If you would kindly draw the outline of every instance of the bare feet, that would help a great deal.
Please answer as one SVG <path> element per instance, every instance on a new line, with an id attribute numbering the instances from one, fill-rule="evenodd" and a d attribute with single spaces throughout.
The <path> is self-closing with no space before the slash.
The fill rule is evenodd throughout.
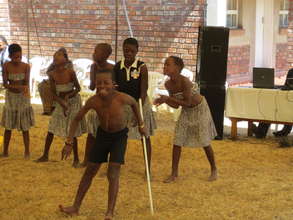
<path id="1" fill-rule="evenodd" d="M 211 173 L 210 178 L 209 176 L 208 181 L 215 181 L 216 180 L 218 176 L 217 175 L 217 170 L 213 170 Z"/>
<path id="2" fill-rule="evenodd" d="M 29 160 L 30 158 L 30 153 L 25 153 L 24 158 L 25 160 Z"/>
<path id="3" fill-rule="evenodd" d="M 105 216 L 104 220 L 113 220 L 113 214 L 109 213 L 108 212 Z"/>
<path id="4" fill-rule="evenodd" d="M 80 165 L 80 167 L 87 167 L 87 162 L 82 162 Z"/>
<path id="5" fill-rule="evenodd" d="M 78 160 L 74 161 L 73 162 L 72 167 L 77 168 L 81 168 L 82 167 Z"/>
<path id="6" fill-rule="evenodd" d="M 170 176 L 163 181 L 163 183 L 168 183 L 175 182 L 177 180 L 178 176 L 174 176 L 172 175 Z"/>
<path id="7" fill-rule="evenodd" d="M 48 162 L 48 157 L 44 156 L 42 156 L 36 160 L 34 161 L 37 162 L 39 163 L 40 162 Z"/>
<path id="8" fill-rule="evenodd" d="M 71 216 L 75 216 L 78 215 L 78 209 L 75 207 L 74 206 L 64 207 L 61 205 L 59 205 L 59 207 L 60 211 L 66 214 Z"/>

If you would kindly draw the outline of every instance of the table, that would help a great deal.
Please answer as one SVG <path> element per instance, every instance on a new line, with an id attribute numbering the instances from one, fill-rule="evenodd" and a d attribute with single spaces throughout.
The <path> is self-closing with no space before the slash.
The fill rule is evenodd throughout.
<path id="1" fill-rule="evenodd" d="M 253 135 L 251 130 L 253 122 L 262 122 L 278 124 L 284 124 L 293 125 L 293 90 L 285 91 L 277 89 L 263 89 L 249 88 L 233 87 L 229 87 L 226 93 L 225 116 L 231 119 L 232 124 L 231 129 L 231 135 L 232 139 L 237 139 L 237 121 L 248 121 L 248 136 Z"/>

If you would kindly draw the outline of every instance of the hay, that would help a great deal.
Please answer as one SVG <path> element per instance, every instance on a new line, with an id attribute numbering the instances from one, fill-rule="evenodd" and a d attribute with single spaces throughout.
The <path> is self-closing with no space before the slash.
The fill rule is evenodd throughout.
<path id="1" fill-rule="evenodd" d="M 243 138 L 236 142 L 226 139 L 222 141 L 214 141 L 213 146 L 219 171 L 219 179 L 215 182 L 206 182 L 209 175 L 209 167 L 203 149 L 184 149 L 180 166 L 180 177 L 176 183 L 165 184 L 161 181 L 170 173 L 172 132 L 169 126 L 174 126 L 171 116 L 165 113 L 157 117 L 164 119 L 159 121 L 160 128 L 153 140 L 152 186 L 155 212 L 154 216 L 150 216 L 147 187 L 144 175 L 144 167 L 141 144 L 137 141 L 130 141 L 126 157 L 126 163 L 122 169 L 119 194 L 115 212 L 117 220 L 159 220 L 230 219 L 245 219 L 260 220 L 264 219 L 285 220 L 293 219 L 293 155 L 292 148 L 278 148 L 278 143 L 273 139 L 260 140 L 252 138 Z M 75 169 L 71 167 L 71 161 L 60 162 L 60 151 L 64 141 L 58 137 L 54 140 L 50 156 L 50 162 L 42 164 L 37 164 L 32 161 L 41 155 L 45 139 L 49 117 L 40 115 L 41 110 L 36 110 L 37 126 L 30 131 L 31 141 L 32 160 L 28 161 L 22 160 L 24 148 L 20 132 L 13 132 L 10 147 L 10 158 L 0 158 L 0 219 L 2 220 L 69 219 L 57 210 L 58 204 L 70 205 L 73 200 L 83 169 Z M 73 218 L 79 220 L 103 219 L 107 203 L 107 189 L 108 185 L 104 175 L 106 166 L 105 165 L 95 179 L 81 207 L 80 216 Z M 79 141 L 81 157 L 84 152 L 85 134 Z"/>

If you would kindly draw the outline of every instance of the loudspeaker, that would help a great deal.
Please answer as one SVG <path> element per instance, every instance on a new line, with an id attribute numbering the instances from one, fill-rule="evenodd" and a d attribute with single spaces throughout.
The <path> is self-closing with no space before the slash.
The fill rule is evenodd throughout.
<path id="1" fill-rule="evenodd" d="M 209 106 L 214 123 L 217 131 L 217 135 L 216 139 L 223 139 L 224 120 L 224 116 L 225 98 L 226 91 L 225 87 L 203 87 L 205 88 L 200 88 L 200 91 L 201 95 L 205 96 L 206 99 Z"/>
<path id="2" fill-rule="evenodd" d="M 198 54 L 199 74 L 197 77 L 200 83 L 200 84 L 213 85 L 224 85 L 226 81 L 227 63 L 228 52 L 229 34 L 229 28 L 221 27 L 206 26 L 200 27 L 199 38 L 199 50 Z"/>
<path id="3" fill-rule="evenodd" d="M 225 85 L 226 81 L 227 63 L 228 53 L 229 33 L 229 29 L 224 27 L 219 27 L 205 26 L 200 28 L 199 36 L 198 59 L 198 64 L 197 69 L 199 69 L 199 73 L 197 73 L 197 80 L 200 88 L 200 92 L 206 99 L 210 109 L 212 116 L 218 135 L 215 139 L 222 139 L 223 137 L 224 118 L 225 96 L 226 92 Z"/>

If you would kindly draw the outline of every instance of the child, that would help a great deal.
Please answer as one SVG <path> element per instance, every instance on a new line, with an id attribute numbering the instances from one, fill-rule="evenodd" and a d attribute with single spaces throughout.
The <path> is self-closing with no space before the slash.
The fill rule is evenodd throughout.
<path id="1" fill-rule="evenodd" d="M 27 159 L 30 157 L 29 142 L 29 130 L 34 124 L 34 115 L 32 107 L 30 103 L 29 89 L 30 69 L 29 65 L 21 61 L 22 57 L 22 49 L 20 45 L 16 44 L 11 44 L 8 49 L 10 61 L 3 64 L 3 85 L 6 90 L 5 97 L 5 104 L 3 108 L 2 118 L 1 125 L 5 128 L 4 137 L 4 145 L 3 156 L 8 157 L 9 153 L 8 152 L 9 144 L 11 136 L 11 130 L 14 129 L 22 130 L 25 149 L 24 157 Z"/>
<path id="2" fill-rule="evenodd" d="M 96 75 L 99 71 L 104 69 L 107 70 L 113 70 L 114 65 L 107 62 L 108 57 L 111 55 L 112 51 L 111 45 L 110 45 L 106 43 L 100 43 L 96 45 L 93 56 L 93 64 L 91 65 L 90 76 L 90 84 L 89 88 L 92 90 L 95 90 Z M 82 166 L 87 166 L 88 156 L 91 146 L 93 146 L 95 141 L 96 132 L 99 124 L 99 120 L 95 111 L 91 110 L 92 111 L 89 111 L 86 117 L 87 125 L 88 136 L 87 136 L 85 152 L 84 160 L 82 164 Z"/>
<path id="3" fill-rule="evenodd" d="M 73 69 L 64 67 L 67 61 L 65 56 L 62 51 L 57 51 L 54 55 L 54 61 L 55 67 L 53 71 L 49 73 L 49 79 L 54 101 L 56 102 L 55 107 L 50 120 L 43 155 L 36 162 L 44 162 L 48 161 L 49 157 L 49 151 L 55 134 L 56 135 L 62 137 L 67 137 L 69 130 L 69 126 L 71 122 L 79 111 L 81 107 L 81 98 L 79 94 L 80 88 L 76 75 Z M 85 121 L 82 121 L 79 126 L 74 135 L 74 142 L 73 146 L 74 152 L 74 158 L 73 167 L 77 167 L 79 165 L 78 150 L 77 141 L 77 137 L 85 133 L 86 129 Z"/>
<path id="4" fill-rule="evenodd" d="M 142 99 L 143 107 L 144 118 L 146 129 L 146 141 L 147 151 L 149 170 L 151 166 L 151 145 L 150 136 L 153 135 L 154 131 L 156 127 L 156 122 L 152 110 L 151 105 L 147 96 L 148 84 L 148 72 L 146 64 L 138 59 L 136 56 L 138 52 L 138 48 L 139 46 L 137 40 L 133 38 L 127 38 L 123 43 L 123 52 L 124 58 L 115 65 L 114 70 L 114 75 L 117 86 L 118 91 L 123 92 L 131 96 L 137 100 Z M 129 135 L 129 139 L 140 139 L 140 136 L 136 127 L 130 126 Z"/>
<path id="5" fill-rule="evenodd" d="M 43 114 L 46 115 L 51 115 L 52 112 L 54 108 L 53 103 L 53 96 L 51 92 L 50 85 L 50 81 L 47 79 L 45 79 L 38 85 L 38 89 L 43 106 Z M 69 59 L 66 49 L 63 47 L 62 47 L 58 49 L 57 52 L 59 51 L 63 52 L 66 59 L 65 68 L 68 68 L 73 69 L 73 64 Z M 47 77 L 51 71 L 52 72 L 55 68 L 55 66 L 54 62 L 52 62 L 47 69 L 46 73 Z"/>
<path id="6" fill-rule="evenodd" d="M 184 66 L 183 60 L 181 58 L 174 56 L 169 56 L 164 63 L 164 74 L 171 78 L 165 82 L 165 86 L 168 91 L 170 96 L 161 95 L 159 98 L 155 99 L 154 104 L 159 105 L 165 103 L 174 108 L 183 107 L 175 128 L 172 163 L 172 171 L 171 176 L 167 178 L 164 182 L 167 183 L 175 181 L 178 176 L 178 168 L 182 146 L 195 147 L 203 147 L 211 167 L 211 175 L 208 180 L 212 181 L 217 179 L 217 169 L 215 163 L 213 150 L 210 144 L 212 139 L 216 136 L 216 131 L 210 112 L 208 105 L 204 97 L 202 96 L 192 88 L 193 86 L 190 80 L 180 74 Z"/>
<path id="7" fill-rule="evenodd" d="M 121 164 L 124 164 L 124 157 L 127 141 L 127 134 L 128 130 L 125 116 L 124 105 L 130 105 L 139 125 L 139 132 L 143 135 L 145 134 L 144 125 L 139 113 L 136 101 L 130 96 L 115 90 L 112 79 L 112 73 L 108 70 L 101 70 L 104 71 L 96 75 L 96 94 L 90 98 L 79 112 L 73 121 L 70 127 L 70 132 L 62 152 L 62 156 L 65 160 L 69 156 L 72 149 L 73 141 L 73 136 L 79 123 L 87 112 L 91 109 L 95 110 L 100 120 L 95 143 L 91 151 L 88 164 L 79 186 L 73 206 L 67 207 L 59 206 L 60 210 L 65 213 L 71 215 L 77 215 L 83 199 L 100 167 L 102 162 L 107 162 L 108 155 L 110 152 L 110 156 L 107 175 L 109 183 L 108 202 L 108 208 L 106 214 L 105 219 L 109 220 L 113 218 L 114 210 L 119 187 L 119 177 Z"/>

